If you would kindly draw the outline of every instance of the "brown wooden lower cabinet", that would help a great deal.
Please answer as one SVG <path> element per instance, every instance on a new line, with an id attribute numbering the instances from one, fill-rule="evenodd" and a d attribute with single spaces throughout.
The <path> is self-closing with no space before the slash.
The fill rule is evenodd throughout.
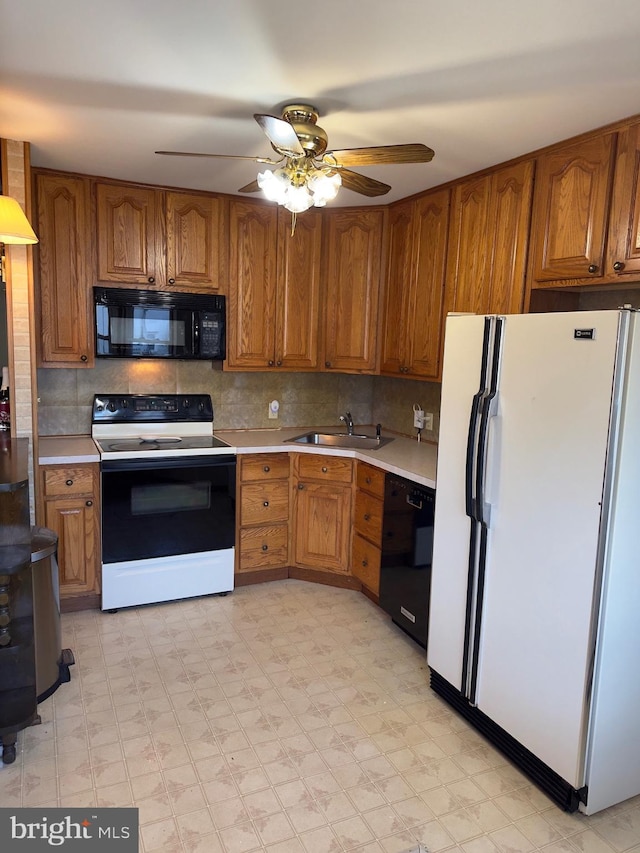
<path id="1" fill-rule="evenodd" d="M 261 580 L 268 580 L 287 576 L 289 561 L 289 454 L 244 454 L 238 457 L 238 529 L 236 557 L 236 585 Z"/>
<path id="2" fill-rule="evenodd" d="M 353 477 L 353 462 L 350 458 L 324 456 L 319 454 L 297 454 L 294 460 L 293 497 L 293 517 L 292 562 L 295 567 L 344 575 L 350 575 L 351 557 Z"/>
<path id="3" fill-rule="evenodd" d="M 356 477 L 357 487 L 355 501 L 354 534 L 352 552 L 352 572 L 361 582 L 363 586 L 377 597 L 379 593 L 384 500 L 385 471 L 358 460 Z"/>
<path id="4" fill-rule="evenodd" d="M 43 504 L 43 524 L 58 534 L 58 558 L 61 600 L 100 592 L 100 545 L 99 466 L 96 462 L 71 466 L 63 465 L 42 466 L 40 470 Z"/>

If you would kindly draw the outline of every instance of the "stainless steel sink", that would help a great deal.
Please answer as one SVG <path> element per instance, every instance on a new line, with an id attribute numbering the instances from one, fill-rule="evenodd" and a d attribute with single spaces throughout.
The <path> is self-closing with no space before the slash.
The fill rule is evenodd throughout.
<path id="1" fill-rule="evenodd" d="M 285 440 L 285 443 L 295 443 L 309 445 L 331 447 L 338 447 L 356 449 L 358 448 L 370 450 L 376 450 L 393 440 L 393 438 L 372 436 L 363 434 L 336 433 L 318 432 L 313 431 Z"/>

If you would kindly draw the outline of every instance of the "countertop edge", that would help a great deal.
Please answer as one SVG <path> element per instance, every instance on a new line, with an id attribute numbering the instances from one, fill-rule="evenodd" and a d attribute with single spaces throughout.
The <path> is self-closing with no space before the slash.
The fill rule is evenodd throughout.
<path id="1" fill-rule="evenodd" d="M 286 441 L 301 431 L 298 427 L 268 430 L 217 430 L 215 434 L 229 444 L 229 451 L 238 455 L 272 453 L 308 453 L 344 457 L 359 460 L 432 489 L 436 489 L 436 468 L 437 446 L 429 442 L 419 444 L 412 439 L 400 436 L 393 436 L 394 441 L 375 451 L 369 451 L 349 448 L 306 446 L 291 444 Z M 40 436 L 38 465 L 54 465 L 96 463 L 100 462 L 100 455 L 90 435 L 71 436 Z"/>

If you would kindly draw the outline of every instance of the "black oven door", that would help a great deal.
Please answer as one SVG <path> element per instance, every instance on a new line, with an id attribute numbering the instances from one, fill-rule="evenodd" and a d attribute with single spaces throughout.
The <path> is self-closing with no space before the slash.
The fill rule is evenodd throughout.
<path id="1" fill-rule="evenodd" d="M 235 537 L 235 482 L 236 458 L 232 455 L 102 461 L 102 563 L 111 563 L 233 548 Z"/>

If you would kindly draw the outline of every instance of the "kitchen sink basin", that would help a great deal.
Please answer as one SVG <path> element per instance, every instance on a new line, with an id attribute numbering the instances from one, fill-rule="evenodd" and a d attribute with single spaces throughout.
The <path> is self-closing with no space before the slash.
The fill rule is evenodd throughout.
<path id="1" fill-rule="evenodd" d="M 393 438 L 372 436 L 363 434 L 333 433 L 313 431 L 285 440 L 285 443 L 294 443 L 308 445 L 330 447 L 337 447 L 355 449 L 359 448 L 370 450 L 376 450 L 393 440 Z"/>

